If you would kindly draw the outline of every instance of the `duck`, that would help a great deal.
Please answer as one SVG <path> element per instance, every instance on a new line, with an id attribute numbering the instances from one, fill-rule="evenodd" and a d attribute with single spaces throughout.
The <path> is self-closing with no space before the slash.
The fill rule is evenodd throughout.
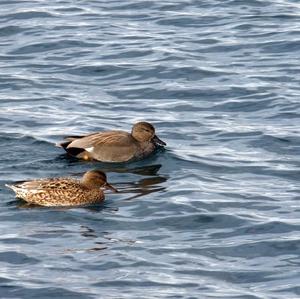
<path id="1" fill-rule="evenodd" d="M 96 204 L 102 202 L 105 198 L 103 190 L 99 188 L 109 189 L 115 192 L 119 192 L 107 182 L 107 178 L 105 173 L 99 170 L 86 171 L 81 180 L 78 180 L 73 178 L 65 177 L 37 179 L 12 185 L 6 184 L 6 186 L 14 191 L 16 195 L 16 197 L 22 199 L 28 203 L 43 206 L 75 206 Z"/>
<path id="2" fill-rule="evenodd" d="M 63 148 L 70 156 L 85 160 L 94 160 L 104 162 L 125 162 L 142 159 L 152 154 L 157 148 L 166 146 L 166 143 L 160 139 L 158 137 L 155 133 L 155 129 L 153 125 L 147 122 L 137 122 L 132 126 L 131 134 L 125 131 L 117 130 L 93 133 L 81 136 L 71 136 L 65 137 L 65 141 L 56 145 Z"/>

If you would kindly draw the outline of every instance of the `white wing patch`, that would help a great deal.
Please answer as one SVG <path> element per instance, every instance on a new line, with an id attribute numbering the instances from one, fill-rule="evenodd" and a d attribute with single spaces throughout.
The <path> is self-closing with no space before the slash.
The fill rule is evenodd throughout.
<path id="1" fill-rule="evenodd" d="M 94 149 L 94 147 L 88 147 L 90 148 L 85 148 L 86 151 L 92 153 Z"/>

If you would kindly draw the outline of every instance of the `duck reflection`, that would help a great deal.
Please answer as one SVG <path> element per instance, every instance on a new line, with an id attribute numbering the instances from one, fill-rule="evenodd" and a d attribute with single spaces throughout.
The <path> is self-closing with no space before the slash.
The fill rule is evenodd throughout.
<path id="1" fill-rule="evenodd" d="M 147 176 L 146 178 L 142 178 L 136 181 L 132 182 L 121 182 L 117 183 L 119 193 L 130 193 L 130 194 L 134 193 L 134 195 L 127 198 L 124 200 L 131 200 L 151 193 L 161 191 L 165 189 L 161 184 L 167 181 L 167 177 L 162 175 L 158 174 L 158 172 L 162 165 L 160 163 L 155 165 L 151 165 L 129 169 L 121 168 L 114 169 L 114 172 L 124 173 L 123 172 L 141 175 L 142 176 Z"/>
<path id="2" fill-rule="evenodd" d="M 136 194 L 127 198 L 125 199 L 127 200 L 131 200 L 151 193 L 161 191 L 165 189 L 164 185 L 163 187 L 159 185 L 167 180 L 166 178 L 161 176 L 156 176 L 158 177 L 144 178 L 139 180 L 135 182 L 122 182 L 118 184 L 120 186 L 118 190 L 119 190 L 119 193 L 134 193 Z"/>
<path id="3" fill-rule="evenodd" d="M 153 176 L 157 175 L 157 174 L 160 169 L 162 165 L 160 164 L 155 164 L 153 165 L 148 165 L 140 167 L 130 168 L 126 167 L 108 168 L 104 168 L 103 171 L 107 171 L 107 172 L 111 171 L 119 173 L 130 173 L 142 175 L 147 176 Z"/>
<path id="4" fill-rule="evenodd" d="M 22 200 L 23 199 L 18 199 L 17 201 L 15 200 L 8 202 L 8 205 L 16 206 L 17 208 L 26 209 L 39 209 L 48 210 L 65 211 L 70 209 L 79 208 L 83 208 L 92 212 L 100 212 L 104 210 L 109 210 L 110 212 L 114 212 L 118 211 L 118 208 L 114 207 L 109 207 L 104 204 L 106 203 L 99 203 L 91 205 L 86 205 L 76 206 L 74 207 L 70 206 L 54 207 L 56 206 L 50 207 L 44 206 L 28 203 Z"/>

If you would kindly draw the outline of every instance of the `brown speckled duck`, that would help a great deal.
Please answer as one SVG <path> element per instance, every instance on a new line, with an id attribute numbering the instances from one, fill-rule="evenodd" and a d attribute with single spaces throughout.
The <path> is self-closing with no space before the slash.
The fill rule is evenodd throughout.
<path id="1" fill-rule="evenodd" d="M 31 204 L 35 204 L 45 206 L 75 206 L 93 204 L 100 202 L 104 200 L 104 193 L 100 188 L 106 188 L 117 192 L 117 190 L 109 184 L 107 182 L 106 175 L 101 171 L 93 170 L 85 173 L 81 180 L 78 180 L 70 178 L 50 178 L 33 180 L 14 185 L 5 185 L 10 188 L 16 193 L 16 197 L 22 199 Z"/>
<path id="2" fill-rule="evenodd" d="M 153 153 L 158 146 L 165 146 L 166 144 L 155 135 L 155 129 L 150 123 L 144 122 L 138 122 L 133 127 L 131 133 L 123 131 L 116 131 L 98 132 L 83 136 L 72 136 L 64 138 L 68 140 L 57 145 L 63 147 L 68 154 L 75 157 L 86 160 L 96 160 L 104 162 L 124 162 L 141 159 Z"/>

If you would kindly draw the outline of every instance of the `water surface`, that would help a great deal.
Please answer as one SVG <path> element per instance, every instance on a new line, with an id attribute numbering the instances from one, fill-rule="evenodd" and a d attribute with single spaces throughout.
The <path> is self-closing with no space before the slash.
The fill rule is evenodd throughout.
<path id="1" fill-rule="evenodd" d="M 299 186 L 300 46 L 300 4 L 293 0 L 255 1 L 232 0 L 224 1 L 70 1 L 0 0 L 0 152 L 0 298 L 276 298 L 300 298 L 300 223 Z M 157 129 L 157 135 L 169 144 L 165 150 L 145 160 L 129 164 L 88 163 L 68 158 L 54 144 L 68 134 L 80 134 L 113 128 L 130 130 L 133 123 L 141 120 L 152 122 Z M 95 168 L 106 170 L 110 182 L 120 190 L 119 194 L 108 193 L 106 202 L 98 207 L 65 209 L 28 207 L 14 197 L 4 184 L 26 179 L 59 176 L 80 176 L 87 170 Z"/>

